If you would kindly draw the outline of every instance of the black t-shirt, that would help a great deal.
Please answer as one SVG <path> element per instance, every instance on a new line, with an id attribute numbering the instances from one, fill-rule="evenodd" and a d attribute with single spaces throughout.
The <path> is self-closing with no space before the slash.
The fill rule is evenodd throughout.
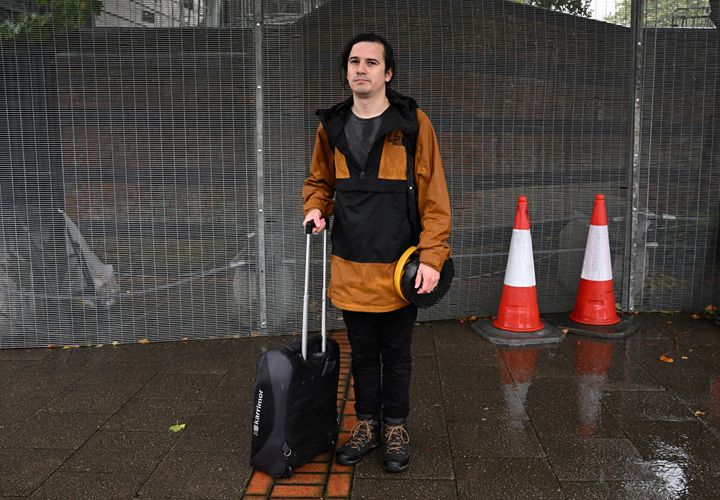
<path id="1" fill-rule="evenodd" d="M 378 116 L 371 118 L 361 118 L 350 112 L 347 122 L 344 129 L 345 137 L 350 151 L 352 155 L 357 161 L 362 169 L 365 167 L 369 153 L 378 138 L 378 134 L 383 120 L 384 113 Z"/>

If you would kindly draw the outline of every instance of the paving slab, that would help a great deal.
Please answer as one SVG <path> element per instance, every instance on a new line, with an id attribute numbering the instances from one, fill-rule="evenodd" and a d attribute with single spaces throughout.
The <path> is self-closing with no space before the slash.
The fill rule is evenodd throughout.
<path id="1" fill-rule="evenodd" d="M 145 366 L 155 370 L 159 370 L 178 356 L 193 349 L 192 343 L 172 342 L 163 342 L 161 343 L 137 344 L 126 344 L 115 346 L 111 346 L 103 347 L 113 351 L 114 355 L 111 361 L 119 363 L 130 363 L 140 366 Z"/>
<path id="2" fill-rule="evenodd" d="M 62 499 L 84 500 L 134 498 L 147 477 L 147 474 L 139 473 L 102 473 L 56 472 L 39 487 L 29 498 L 34 499 Z"/>
<path id="3" fill-rule="evenodd" d="M 159 370 L 159 367 L 152 368 L 144 364 L 113 360 L 102 365 L 89 372 L 77 381 L 76 386 L 93 387 L 102 390 L 131 395 L 135 393 L 154 377 Z"/>
<path id="4" fill-rule="evenodd" d="M 170 426 L 180 423 L 187 423 L 196 415 L 203 404 L 199 401 L 148 399 L 149 400 L 130 400 L 104 424 L 103 430 L 121 430 L 155 432 L 166 432 Z"/>
<path id="5" fill-rule="evenodd" d="M 575 368 L 571 362 L 560 347 L 561 344 L 541 347 L 513 349 L 502 348 L 498 351 L 508 369 L 514 377 L 517 377 L 516 373 L 521 375 L 525 372 L 529 372 L 533 378 L 572 378 L 576 376 Z M 528 360 L 528 362 L 519 361 L 518 358 Z M 519 371 L 515 369 L 518 367 Z"/>
<path id="6" fill-rule="evenodd" d="M 222 379 L 222 375 L 216 374 L 161 373 L 159 373 L 149 380 L 145 385 L 134 397 L 138 399 L 172 399 L 205 401 Z"/>
<path id="7" fill-rule="evenodd" d="M 614 392 L 605 394 L 603 404 L 616 420 L 639 420 L 662 421 L 696 421 L 697 419 L 689 408 L 668 391 L 654 391 L 652 392 Z"/>
<path id="8" fill-rule="evenodd" d="M 435 356 L 436 350 L 432 325 L 416 324 L 413 330 L 412 337 L 412 357 L 425 356 Z"/>
<path id="9" fill-rule="evenodd" d="M 101 386 L 74 386 L 48 402 L 44 409 L 50 412 L 100 413 L 112 414 L 119 410 L 129 399 L 129 394 L 110 390 L 104 390 Z"/>
<path id="10" fill-rule="evenodd" d="M 527 421 L 516 420 L 504 422 L 490 421 L 462 422 L 449 422 L 448 425 L 453 455 L 456 459 L 471 457 L 493 458 L 498 457 L 530 457 L 541 458 L 545 455 L 542 446 L 531 423 Z"/>
<path id="11" fill-rule="evenodd" d="M 68 449 L 77 449 L 108 420 L 111 414 L 64 413 L 50 412 L 42 410 L 35 413 L 26 420 L 13 428 L 12 433 L 6 434 L 0 437 L 0 448 Z"/>
<path id="12" fill-rule="evenodd" d="M 25 371 L 15 374 L 12 379 L 3 384 L 0 384 L 0 400 L 28 399 L 33 398 L 50 398 L 58 396 L 74 384 L 86 374 L 86 372 L 74 371 L 53 371 L 49 372 L 41 371 Z"/>
<path id="13" fill-rule="evenodd" d="M 235 415 L 224 415 L 198 414 L 189 422 L 184 430 L 179 434 L 179 438 L 173 447 L 173 451 L 236 452 L 249 453 L 249 445 L 251 430 L 250 419 L 240 419 Z"/>
<path id="14" fill-rule="evenodd" d="M 252 404 L 252 384 L 254 380 L 249 378 L 245 383 L 234 385 L 220 385 L 215 388 L 204 402 L 199 414 L 218 414 L 241 415 L 246 415 L 250 413 Z"/>
<path id="15" fill-rule="evenodd" d="M 645 461 L 638 451 L 628 439 L 602 438 L 583 439 L 573 438 L 543 438 L 543 444 L 552 468 L 557 478 L 562 481 L 651 481 L 657 479 L 651 463 Z"/>
<path id="16" fill-rule="evenodd" d="M 51 354 L 43 358 L 36 363 L 35 371 L 58 372 L 88 372 L 115 357 L 116 353 L 113 349 L 106 347 L 101 348 L 91 347 L 83 347 L 81 348 L 59 349 L 52 349 Z"/>
<path id="17" fill-rule="evenodd" d="M 49 349 L 38 348 L 36 349 L 0 349 L 0 361 L 38 361 L 52 354 L 53 350 Z"/>
<path id="18" fill-rule="evenodd" d="M 623 500 L 632 499 L 655 500 L 670 500 L 682 497 L 682 492 L 662 481 L 610 481 L 606 482 L 594 481 L 582 481 L 578 482 L 564 481 L 560 483 L 564 495 L 567 500 Z"/>
<path id="19" fill-rule="evenodd" d="M 559 484 L 546 458 L 504 458 L 464 458 L 455 460 L 455 469 L 459 495 L 460 499 L 517 499 L 560 500 L 564 498 Z"/>
<path id="20" fill-rule="evenodd" d="M 470 364 L 458 364 L 451 364 L 441 365 L 440 376 L 444 392 L 450 392 L 461 387 L 470 386 L 478 390 L 499 390 L 505 385 L 512 384 L 512 380 L 506 368 L 502 365 L 496 367 L 486 366 L 477 366 Z"/>
<path id="21" fill-rule="evenodd" d="M 25 497 L 29 495 L 36 489 L 72 454 L 73 450 L 23 449 L 0 449 L 0 495 L 9 496 Z"/>
<path id="22" fill-rule="evenodd" d="M 169 431 L 162 432 L 100 431 L 93 435 L 63 463 L 59 470 L 67 472 L 101 472 L 114 473 L 137 472 L 152 472 L 179 437 Z"/>
<path id="23" fill-rule="evenodd" d="M 168 453 L 158 467 L 143 486 L 140 491 L 140 498 L 191 498 L 236 499 L 241 497 L 243 490 L 251 471 L 247 454 L 212 452 L 172 452 Z"/>
<path id="24" fill-rule="evenodd" d="M 0 436 L 8 432 L 11 428 L 24 421 L 38 410 L 45 407 L 50 400 L 46 398 L 34 398 L 32 399 L 4 399 L 0 400 Z"/>
<path id="25" fill-rule="evenodd" d="M 595 380 L 590 381 L 579 377 L 573 380 L 539 379 L 529 387 L 525 401 L 525 408 L 539 437 L 624 437 L 623 431 L 618 425 L 615 419 L 604 403 L 604 399 L 607 395 L 601 381 Z"/>
<path id="26" fill-rule="evenodd" d="M 515 387 L 511 385 L 499 390 L 489 391 L 479 390 L 472 385 L 461 390 L 454 390 L 445 392 L 445 414 L 448 422 L 463 421 L 491 421 L 530 420 L 519 392 Z"/>
<path id="27" fill-rule="evenodd" d="M 456 483 L 452 480 L 429 480 L 394 478 L 385 478 L 381 481 L 374 479 L 356 477 L 352 484 L 352 500 L 375 500 L 379 499 L 408 500 L 450 500 L 457 499 Z"/>
<path id="28" fill-rule="evenodd" d="M 688 351 L 688 358 L 691 359 L 697 356 L 710 366 L 715 370 L 720 371 L 720 348 L 717 346 L 708 346 L 702 345 L 689 348 Z"/>
<path id="29" fill-rule="evenodd" d="M 660 391 L 664 390 L 663 386 L 641 365 L 634 362 L 628 352 L 628 344 L 622 341 L 607 341 L 585 338 L 569 334 L 567 340 L 561 347 L 566 356 L 572 363 L 581 378 L 601 378 L 604 388 L 611 391 Z"/>

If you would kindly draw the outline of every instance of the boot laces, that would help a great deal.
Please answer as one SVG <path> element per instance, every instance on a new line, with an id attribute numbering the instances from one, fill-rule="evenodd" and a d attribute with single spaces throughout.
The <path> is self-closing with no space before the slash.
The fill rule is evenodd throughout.
<path id="1" fill-rule="evenodd" d="M 357 449 L 362 449 L 365 444 L 371 442 L 373 438 L 372 429 L 372 422 L 368 420 L 359 420 L 355 425 L 352 430 L 351 438 L 347 441 L 347 446 Z"/>
<path id="2" fill-rule="evenodd" d="M 386 435 L 387 451 L 390 453 L 395 453 L 402 452 L 404 446 L 409 444 L 409 435 L 404 425 L 386 425 Z"/>

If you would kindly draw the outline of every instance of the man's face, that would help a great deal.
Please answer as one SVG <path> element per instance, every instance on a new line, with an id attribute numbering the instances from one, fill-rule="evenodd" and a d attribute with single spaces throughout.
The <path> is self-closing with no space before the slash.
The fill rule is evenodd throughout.
<path id="1" fill-rule="evenodd" d="M 378 94 L 384 95 L 386 84 L 392 79 L 392 70 L 385 70 L 384 53 L 384 48 L 381 43 L 371 42 L 358 42 L 352 48 L 348 58 L 347 75 L 347 80 L 354 95 L 365 97 L 372 97 Z"/>

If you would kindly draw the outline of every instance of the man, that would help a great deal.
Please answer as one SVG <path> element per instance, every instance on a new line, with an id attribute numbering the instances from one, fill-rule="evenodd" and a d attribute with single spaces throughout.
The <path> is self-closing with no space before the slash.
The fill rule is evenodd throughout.
<path id="1" fill-rule="evenodd" d="M 380 36 L 372 33 L 355 36 L 346 46 L 341 57 L 342 74 L 352 93 L 351 98 L 317 114 L 320 120 L 310 171 L 303 188 L 305 224 L 312 220 L 318 233 L 326 227 L 323 217 L 333 215 L 331 277 L 329 296 L 335 306 L 342 310 L 352 351 L 352 370 L 355 388 L 357 422 L 348 441 L 337 451 L 336 462 L 352 466 L 371 450 L 385 443 L 383 466 L 389 473 L 407 470 L 410 458 L 409 434 L 407 428 L 411 366 L 411 333 L 418 309 L 407 303 L 394 291 L 393 278 L 395 263 L 410 245 L 417 245 L 421 262 L 415 283 L 418 293 L 429 293 L 436 287 L 443 264 L 449 256 L 450 203 L 436 137 L 430 121 L 413 99 L 401 95 L 388 87 L 396 73 L 392 47 Z"/>

